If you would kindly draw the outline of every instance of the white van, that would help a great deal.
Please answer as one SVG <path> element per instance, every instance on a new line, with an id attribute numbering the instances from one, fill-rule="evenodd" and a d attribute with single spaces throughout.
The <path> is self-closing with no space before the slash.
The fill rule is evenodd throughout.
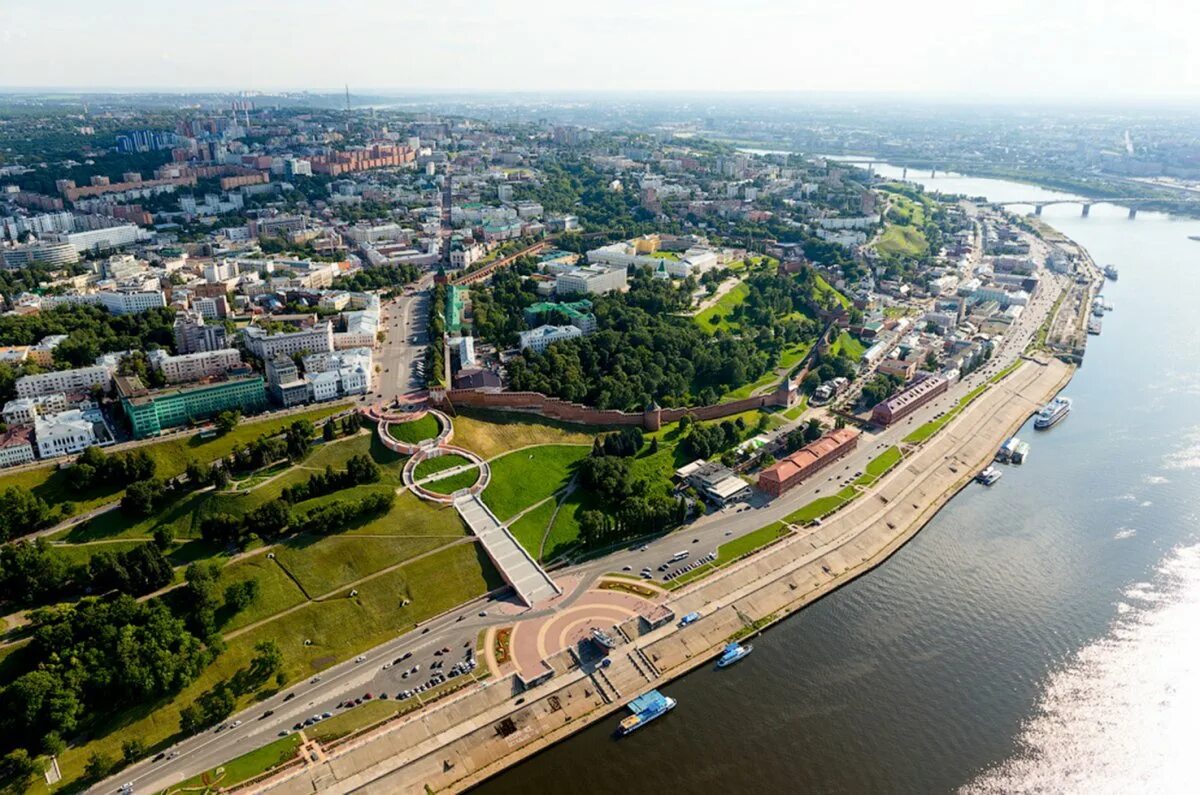
<path id="1" fill-rule="evenodd" d="M 686 550 L 675 553 L 670 559 L 669 562 L 674 563 L 682 560 L 690 556 L 690 552 Z"/>

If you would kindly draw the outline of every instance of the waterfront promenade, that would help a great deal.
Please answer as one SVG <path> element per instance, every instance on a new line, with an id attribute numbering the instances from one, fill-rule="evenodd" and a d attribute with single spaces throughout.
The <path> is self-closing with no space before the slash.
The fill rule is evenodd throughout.
<path id="1" fill-rule="evenodd" d="M 770 625 L 879 564 L 906 542 L 991 459 L 997 445 L 1068 381 L 1073 369 L 1055 359 L 1043 363 L 1027 362 L 968 406 L 938 434 L 852 504 L 827 521 L 673 594 L 665 603 L 677 616 L 697 609 L 704 617 L 683 630 L 671 624 L 643 633 L 633 624 L 630 641 L 614 650 L 607 670 L 565 664 L 547 681 L 524 692 L 512 676 L 502 676 L 405 719 L 397 720 L 338 747 L 317 763 L 292 766 L 243 790 L 276 793 L 461 791 L 620 709 L 630 699 L 710 660 L 733 634 Z M 686 720 L 686 704 L 682 704 L 677 717 Z"/>

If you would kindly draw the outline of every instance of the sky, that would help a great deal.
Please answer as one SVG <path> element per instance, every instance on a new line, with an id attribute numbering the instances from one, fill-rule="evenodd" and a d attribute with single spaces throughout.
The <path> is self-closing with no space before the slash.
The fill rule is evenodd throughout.
<path id="1" fill-rule="evenodd" d="M 1200 97 L 1199 1 L 1193 0 L 726 0 L 424 0 L 108 0 L 0 0 L 0 86 L 11 88 L 290 90 L 421 91 L 569 91 L 842 92 L 953 96 L 983 100 L 1023 98 L 1128 99 Z"/>

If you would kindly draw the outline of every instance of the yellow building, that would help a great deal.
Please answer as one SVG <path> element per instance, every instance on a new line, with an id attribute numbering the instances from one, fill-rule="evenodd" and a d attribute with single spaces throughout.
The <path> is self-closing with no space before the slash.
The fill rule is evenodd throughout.
<path id="1" fill-rule="evenodd" d="M 637 255 L 653 255 L 659 248 L 661 244 L 661 240 L 658 234 L 648 234 L 637 238 L 634 242 Z"/>

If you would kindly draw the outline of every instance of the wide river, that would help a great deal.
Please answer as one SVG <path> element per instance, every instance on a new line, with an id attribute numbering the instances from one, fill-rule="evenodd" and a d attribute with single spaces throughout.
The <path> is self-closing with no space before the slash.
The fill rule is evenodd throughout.
<path id="1" fill-rule="evenodd" d="M 726 671 L 701 670 L 662 688 L 680 702 L 675 712 L 619 744 L 609 737 L 618 719 L 606 720 L 482 785 L 479 793 L 784 792 L 895 793 L 981 792 L 1196 793 L 1196 740 L 1200 738 L 1200 246 L 1200 222 L 1144 212 L 1130 221 L 1124 208 L 1097 204 L 1084 219 L 1077 204 L 1046 207 L 1043 219 L 1089 249 L 1098 263 L 1118 265 L 1121 279 L 1103 291 L 1114 307 L 1101 336 L 1090 338 L 1084 364 L 1065 392 L 1076 400 L 1073 414 L 1049 432 L 1020 431 L 1033 445 L 1028 464 L 1008 468 L 994 488 L 968 487 L 887 563 L 754 639 L 755 654 Z M 1051 199 L 1063 194 L 1007 181 L 909 173 L 931 189 L 1004 200 Z M 900 170 L 882 166 L 884 176 L 900 176 Z"/>

